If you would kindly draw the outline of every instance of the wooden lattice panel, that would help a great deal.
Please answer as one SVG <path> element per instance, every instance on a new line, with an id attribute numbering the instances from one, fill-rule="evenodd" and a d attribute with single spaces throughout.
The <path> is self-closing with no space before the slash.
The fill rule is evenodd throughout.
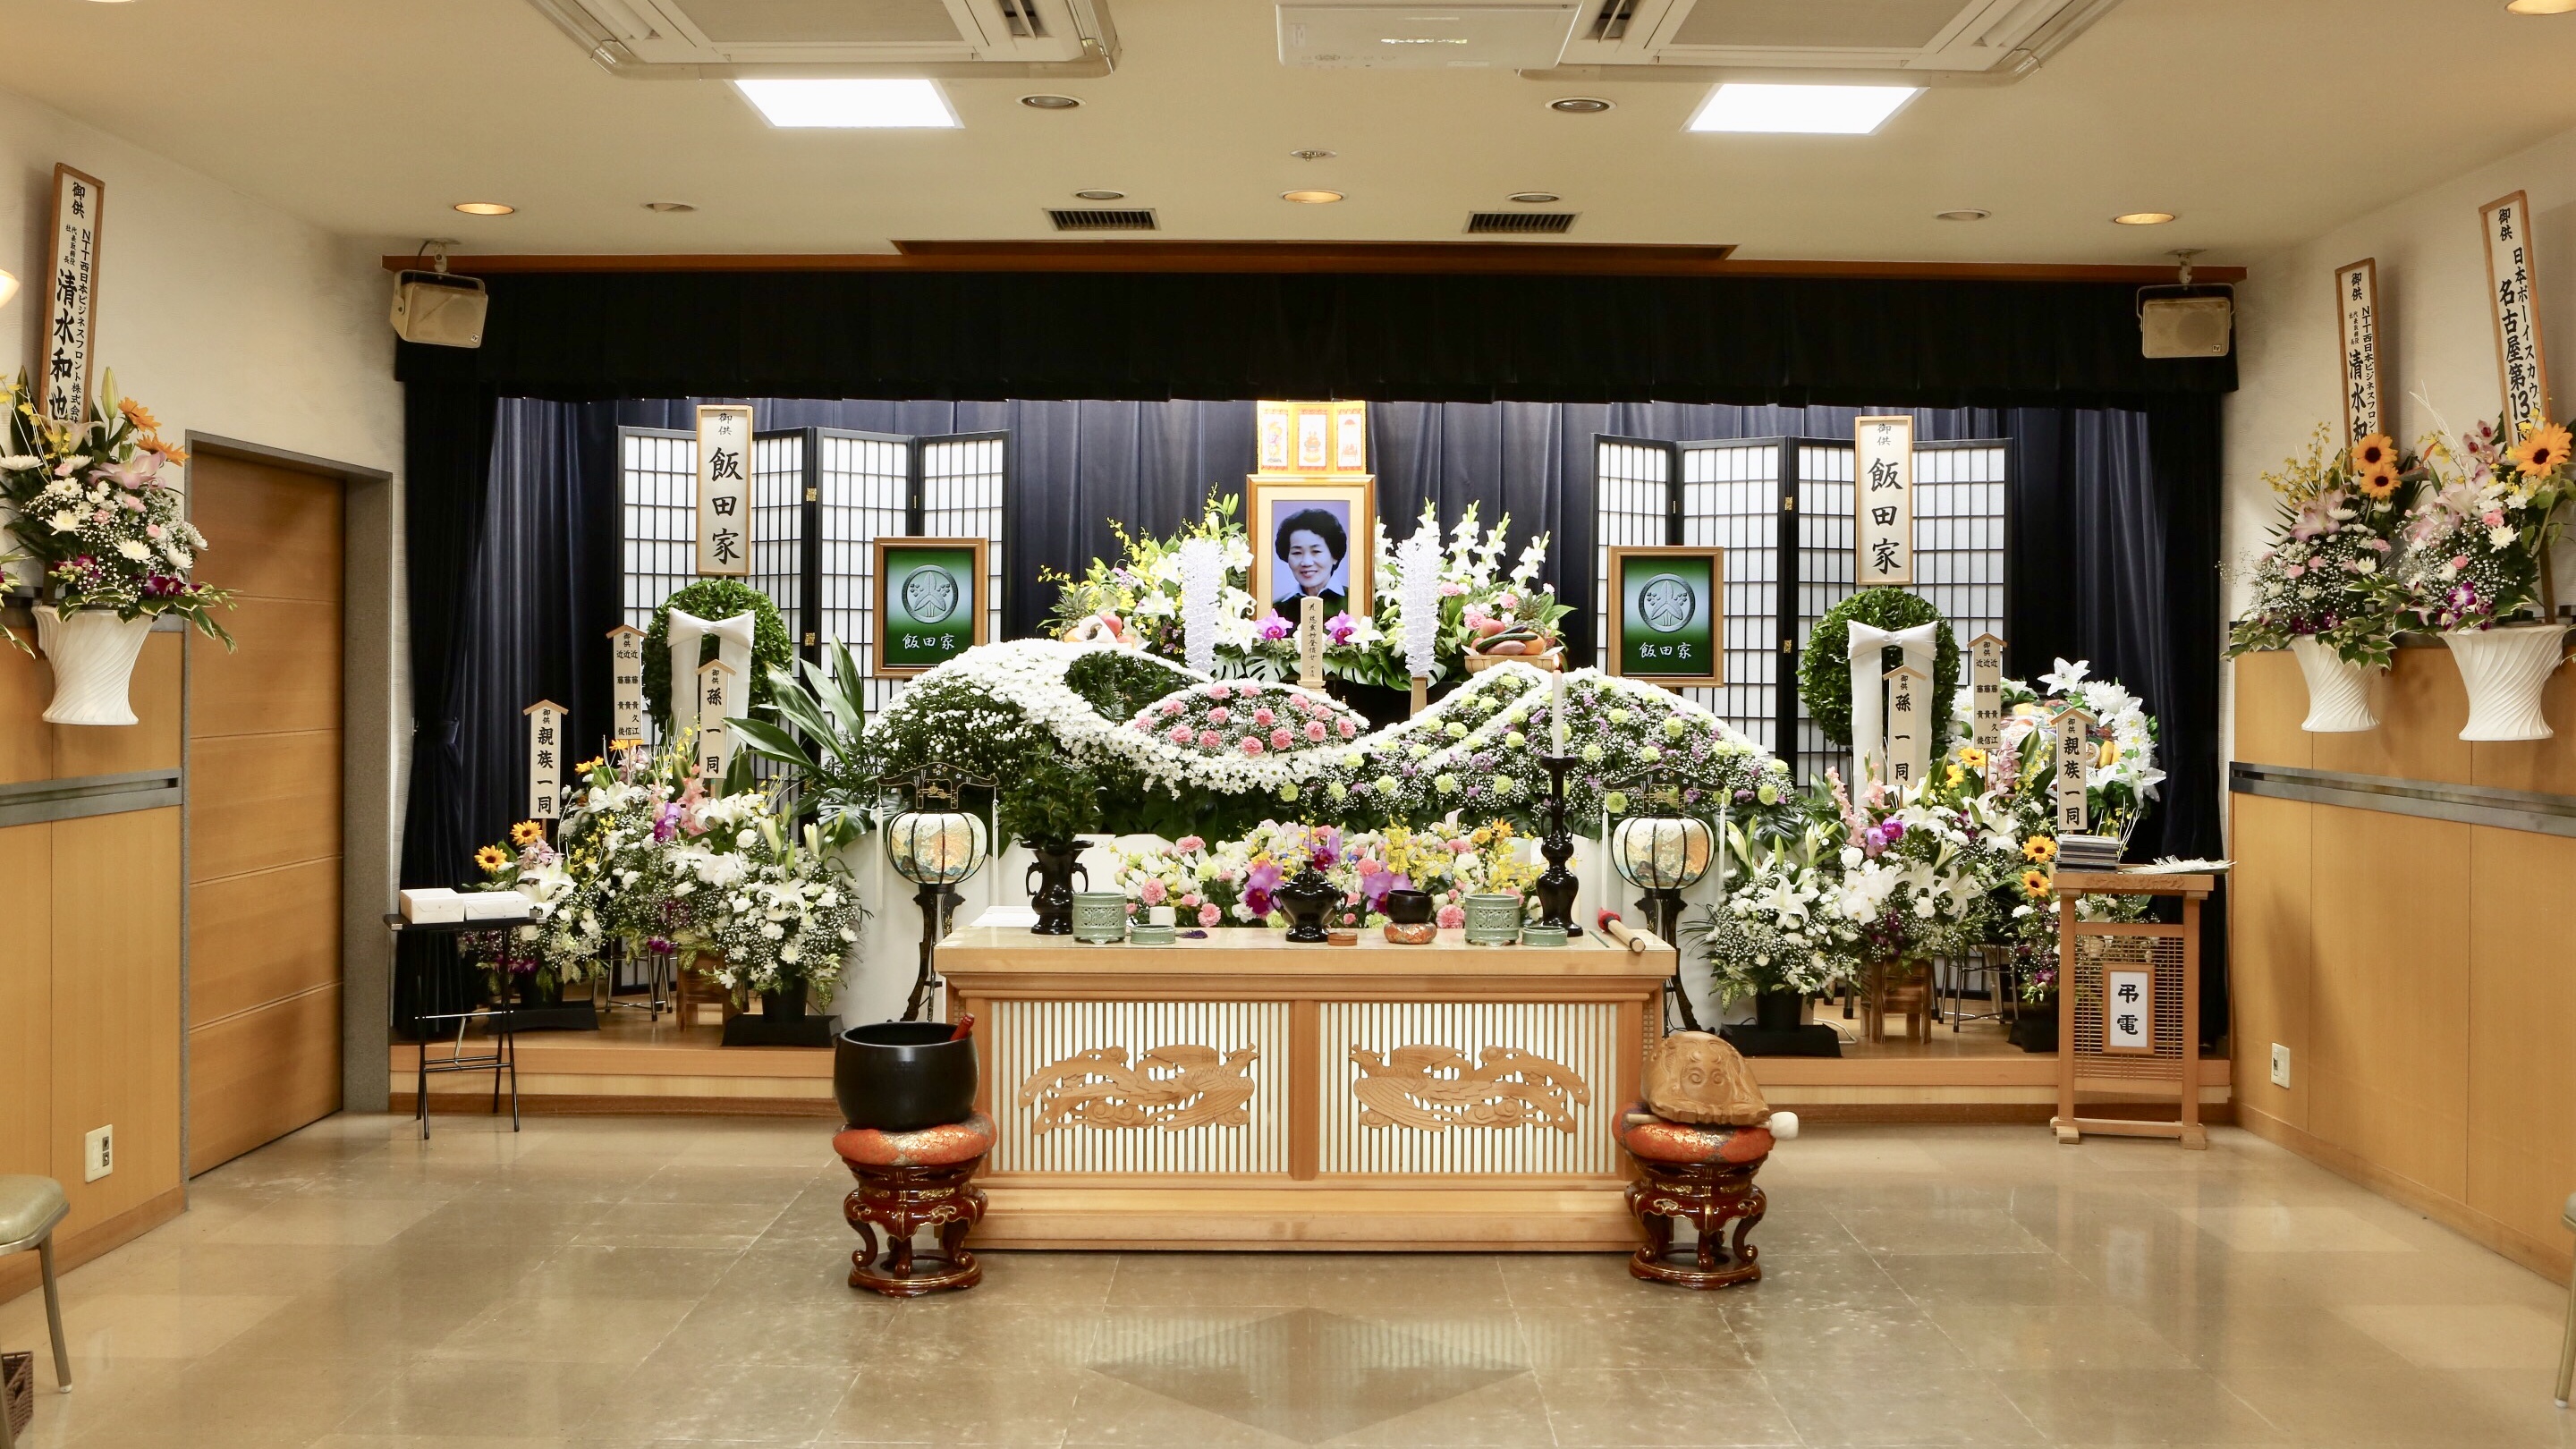
<path id="1" fill-rule="evenodd" d="M 990 1045 L 991 1110 L 1000 1131 L 987 1171 L 1087 1174 L 1286 1174 L 1288 1167 L 1289 1006 L 1286 1002 L 1006 1001 L 992 1002 L 993 1030 L 980 1039 Z"/>
<path id="2" fill-rule="evenodd" d="M 1321 1002 L 1322 1096 L 1318 1163 L 1322 1174 L 1607 1176 L 1617 1171 L 1609 1118 L 1618 1108 L 1618 1007 L 1605 1003 Z"/>

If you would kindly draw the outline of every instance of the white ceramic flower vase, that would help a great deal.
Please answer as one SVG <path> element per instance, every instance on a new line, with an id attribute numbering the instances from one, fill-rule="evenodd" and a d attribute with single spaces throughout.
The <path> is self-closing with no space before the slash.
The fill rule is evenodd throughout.
<path id="1" fill-rule="evenodd" d="M 141 647 L 154 622 L 149 616 L 121 620 L 113 610 L 75 610 L 66 617 L 50 606 L 33 607 L 39 646 L 51 664 L 54 680 L 52 700 L 42 717 L 49 723 L 91 726 L 132 726 L 138 722 L 129 702 L 128 687 Z"/>
<path id="2" fill-rule="evenodd" d="M 2550 623 L 2445 632 L 2440 635 L 2458 665 L 2469 702 L 2468 721 L 2457 737 L 2472 741 L 2510 741 L 2549 738 L 2554 732 L 2542 714 L 2542 689 L 2565 655 L 2565 629 Z"/>
<path id="3" fill-rule="evenodd" d="M 2376 728 L 2379 723 L 2369 703 L 2369 684 L 2378 671 L 2343 660 L 2335 651 L 2311 637 L 2296 637 L 2290 646 L 2306 681 L 2310 708 L 2301 728 L 2308 732 L 2359 732 Z"/>

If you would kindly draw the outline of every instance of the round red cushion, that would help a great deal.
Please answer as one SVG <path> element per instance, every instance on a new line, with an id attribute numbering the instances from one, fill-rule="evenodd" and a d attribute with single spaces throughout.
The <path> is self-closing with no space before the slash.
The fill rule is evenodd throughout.
<path id="1" fill-rule="evenodd" d="M 1622 1147 L 1640 1159 L 1673 1164 L 1727 1163 L 1738 1164 L 1762 1161 L 1773 1147 L 1774 1139 L 1767 1127 L 1682 1123 L 1649 1116 L 1641 1103 L 1629 1103 L 1618 1116 L 1613 1132 Z"/>
<path id="2" fill-rule="evenodd" d="M 995 1140 L 995 1125 L 988 1115 L 977 1111 L 964 1121 L 908 1132 L 891 1133 L 875 1129 L 847 1129 L 834 1136 L 834 1149 L 845 1162 L 855 1166 L 911 1167 L 952 1165 L 984 1156 Z"/>

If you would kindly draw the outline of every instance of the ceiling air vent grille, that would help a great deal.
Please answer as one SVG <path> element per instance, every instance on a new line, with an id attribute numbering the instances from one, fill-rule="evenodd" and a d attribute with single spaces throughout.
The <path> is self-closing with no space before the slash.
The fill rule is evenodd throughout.
<path id="1" fill-rule="evenodd" d="M 1464 232 L 1475 235 L 1524 235 L 1563 234 L 1571 229 L 1579 214 L 1558 212 L 1475 212 L 1470 215 Z"/>
<path id="2" fill-rule="evenodd" d="M 1111 208 L 1051 208 L 1048 213 L 1057 232 L 1149 231 L 1159 230 L 1156 212 L 1151 209 Z"/>
<path id="3" fill-rule="evenodd" d="M 1044 39 L 1047 34 L 1044 23 L 1033 0 L 1000 0 L 999 10 L 1005 27 L 1013 37 L 1024 40 Z"/>
<path id="4" fill-rule="evenodd" d="M 1625 39 L 1636 8 L 1637 0 L 1601 0 L 1585 35 L 1589 40 L 1614 42 Z"/>

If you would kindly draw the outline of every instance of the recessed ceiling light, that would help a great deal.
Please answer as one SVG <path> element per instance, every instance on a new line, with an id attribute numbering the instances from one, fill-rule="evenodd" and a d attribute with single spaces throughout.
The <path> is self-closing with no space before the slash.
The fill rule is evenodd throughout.
<path id="1" fill-rule="evenodd" d="M 777 128 L 956 128 L 961 124 L 935 83 L 926 79 L 873 79 L 758 78 L 733 80 L 732 84 Z"/>
<path id="2" fill-rule="evenodd" d="M 1308 204 L 1326 204 L 1339 202 L 1345 199 L 1344 194 L 1338 191 L 1319 189 L 1301 189 L 1282 192 L 1282 199 L 1290 202 Z"/>
<path id="3" fill-rule="evenodd" d="M 497 202 L 475 201 L 455 203 L 453 209 L 461 213 L 479 216 L 500 216 L 512 214 L 515 210 L 513 206 Z"/>
<path id="4" fill-rule="evenodd" d="M 1309 162 L 1335 158 L 1338 154 L 1330 149 L 1298 149 L 1289 153 L 1293 159 Z"/>
<path id="5" fill-rule="evenodd" d="M 1545 191 L 1524 191 L 1511 194 L 1506 199 L 1515 203 L 1534 205 L 1552 204 L 1563 199 L 1559 194 Z"/>
<path id="6" fill-rule="evenodd" d="M 1981 221 L 1990 217 L 1992 213 L 1987 209 L 1971 207 L 1946 210 L 1936 213 L 1936 219 L 1955 222 L 1968 222 Z"/>
<path id="7" fill-rule="evenodd" d="M 1565 97 L 1552 100 L 1548 103 L 1550 109 L 1567 114 L 1597 114 L 1614 109 L 1614 103 L 1605 99 L 1594 97 Z"/>
<path id="8" fill-rule="evenodd" d="M 1020 97 L 1020 104 L 1027 107 L 1044 110 L 1067 110 L 1077 108 L 1084 103 L 1077 98 L 1059 94 L 1033 94 Z"/>
<path id="9" fill-rule="evenodd" d="M 2505 7 L 2509 12 L 2522 15 L 2551 15 L 2568 13 L 2576 10 L 2576 0 L 2507 0 Z"/>
<path id="10" fill-rule="evenodd" d="M 1920 88 L 1901 86 L 1725 83 L 1715 87 L 1685 128 L 1694 132 L 1819 134 L 1870 134 L 1920 92 Z"/>
<path id="11" fill-rule="evenodd" d="M 2175 213 L 2159 211 L 2142 211 L 2117 215 L 2111 219 L 2116 224 L 2131 226 L 2144 226 L 2168 223 L 2176 220 Z"/>
<path id="12" fill-rule="evenodd" d="M 680 213 L 693 212 L 698 209 L 694 204 L 678 201 L 658 200 L 643 203 L 644 208 L 659 213 Z"/>
<path id="13" fill-rule="evenodd" d="M 1122 191 L 1111 189 L 1085 189 L 1071 193 L 1075 198 L 1090 201 L 1106 202 L 1124 199 L 1127 194 Z"/>

